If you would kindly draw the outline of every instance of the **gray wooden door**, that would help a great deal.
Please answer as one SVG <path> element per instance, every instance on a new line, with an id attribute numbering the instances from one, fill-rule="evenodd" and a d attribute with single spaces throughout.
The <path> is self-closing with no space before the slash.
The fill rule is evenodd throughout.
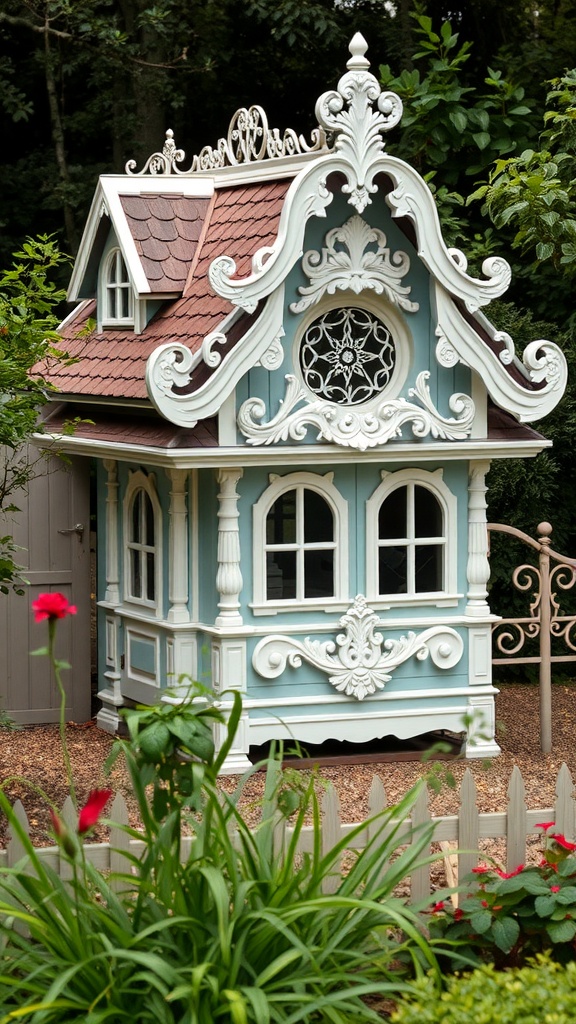
<path id="1" fill-rule="evenodd" d="M 61 700 L 46 657 L 30 657 L 30 651 L 45 645 L 47 640 L 47 623 L 35 624 L 30 602 L 44 591 L 60 591 L 77 607 L 77 614 L 58 623 L 56 656 L 69 662 L 72 668 L 62 673 L 67 695 L 67 720 L 82 722 L 90 718 L 91 709 L 90 632 L 90 532 L 89 463 L 87 459 L 73 458 L 68 465 L 56 458 L 41 460 L 37 467 L 37 475 L 30 482 L 27 494 L 16 495 L 15 502 L 21 510 L 0 522 L 0 533 L 11 533 L 23 550 L 17 553 L 17 561 L 25 567 L 24 576 L 30 581 L 24 596 L 0 594 L 0 705 L 17 723 L 24 724 L 57 722 Z"/>

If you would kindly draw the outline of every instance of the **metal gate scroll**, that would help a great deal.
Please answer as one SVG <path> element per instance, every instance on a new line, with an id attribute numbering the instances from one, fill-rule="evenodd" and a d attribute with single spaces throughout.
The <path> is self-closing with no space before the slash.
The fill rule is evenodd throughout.
<path id="1" fill-rule="evenodd" d="M 502 618 L 493 626 L 493 665 L 519 664 L 538 664 L 540 692 L 540 735 L 542 752 L 549 753 L 552 747 L 551 679 L 553 663 L 576 662 L 576 637 L 572 634 L 576 623 L 576 615 L 563 614 L 560 604 L 559 592 L 571 590 L 576 582 L 576 560 L 560 554 L 552 549 L 550 538 L 552 527 L 547 521 L 537 527 L 538 538 L 534 539 L 520 530 L 507 525 L 488 523 L 488 531 L 508 534 L 523 542 L 538 553 L 538 565 L 528 563 L 517 566 L 512 573 L 512 583 L 517 590 L 530 593 L 529 616 L 512 618 Z M 538 642 L 538 655 L 526 656 L 521 653 L 530 639 Z M 553 639 L 564 645 L 567 653 L 552 654 Z"/>

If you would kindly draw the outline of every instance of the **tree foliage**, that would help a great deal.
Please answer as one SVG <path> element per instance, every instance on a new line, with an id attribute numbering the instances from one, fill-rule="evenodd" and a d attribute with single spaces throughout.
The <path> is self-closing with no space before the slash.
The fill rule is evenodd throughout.
<path id="1" fill-rule="evenodd" d="M 59 338 L 55 330 L 59 320 L 57 309 L 65 294 L 53 282 L 53 272 L 67 260 L 60 252 L 54 240 L 45 235 L 35 239 L 27 238 L 21 249 L 15 253 L 12 267 L 0 274 L 0 513 L 4 517 L 18 510 L 15 501 L 20 490 L 25 487 L 35 470 L 29 459 L 24 443 L 36 430 L 41 430 L 38 420 L 38 410 L 50 397 L 45 384 L 34 368 L 41 360 L 62 359 L 62 354 L 51 344 Z M 0 592 L 6 593 L 11 585 L 18 585 L 17 552 L 9 534 L 0 537 Z"/>

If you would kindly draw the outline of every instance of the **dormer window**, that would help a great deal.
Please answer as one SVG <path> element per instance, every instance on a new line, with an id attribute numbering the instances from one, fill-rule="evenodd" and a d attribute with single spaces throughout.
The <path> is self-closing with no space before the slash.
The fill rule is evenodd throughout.
<path id="1" fill-rule="evenodd" d="M 103 299 L 102 322 L 103 326 L 119 326 L 133 323 L 134 315 L 133 292 L 125 261 L 119 248 L 113 248 L 109 254 L 105 264 L 102 294 Z"/>

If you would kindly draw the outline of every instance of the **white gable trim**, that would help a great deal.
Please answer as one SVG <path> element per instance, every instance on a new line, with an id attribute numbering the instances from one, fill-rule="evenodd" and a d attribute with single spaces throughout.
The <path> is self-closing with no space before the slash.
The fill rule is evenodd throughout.
<path id="1" fill-rule="evenodd" d="M 137 294 L 145 296 L 151 294 L 151 289 L 143 270 L 120 199 L 120 195 L 138 195 L 143 192 L 147 193 L 181 195 L 193 198 L 210 198 L 214 192 L 214 182 L 211 176 L 196 176 L 192 179 L 176 179 L 166 176 L 150 176 L 145 179 L 121 175 L 102 175 L 99 181 L 82 238 L 68 289 L 68 301 L 78 301 L 101 218 L 105 215 L 109 216 Z"/>
<path id="2" fill-rule="evenodd" d="M 543 340 L 534 341 L 527 346 L 520 362 L 514 354 L 513 341 L 506 335 L 507 347 L 499 358 L 478 335 L 440 284 L 435 286 L 438 343 L 435 354 L 440 365 L 449 366 L 459 360 L 477 372 L 482 378 L 490 396 L 497 405 L 513 414 L 521 422 L 532 422 L 545 416 L 555 408 L 563 395 L 567 382 L 567 363 L 562 350 L 554 343 Z M 526 387 L 512 377 L 506 366 L 513 362 L 526 379 Z M 475 314 L 478 321 L 491 336 L 495 337 L 497 333 L 489 321 L 480 314 Z M 535 390 L 530 384 L 546 381 L 545 387 Z"/>

